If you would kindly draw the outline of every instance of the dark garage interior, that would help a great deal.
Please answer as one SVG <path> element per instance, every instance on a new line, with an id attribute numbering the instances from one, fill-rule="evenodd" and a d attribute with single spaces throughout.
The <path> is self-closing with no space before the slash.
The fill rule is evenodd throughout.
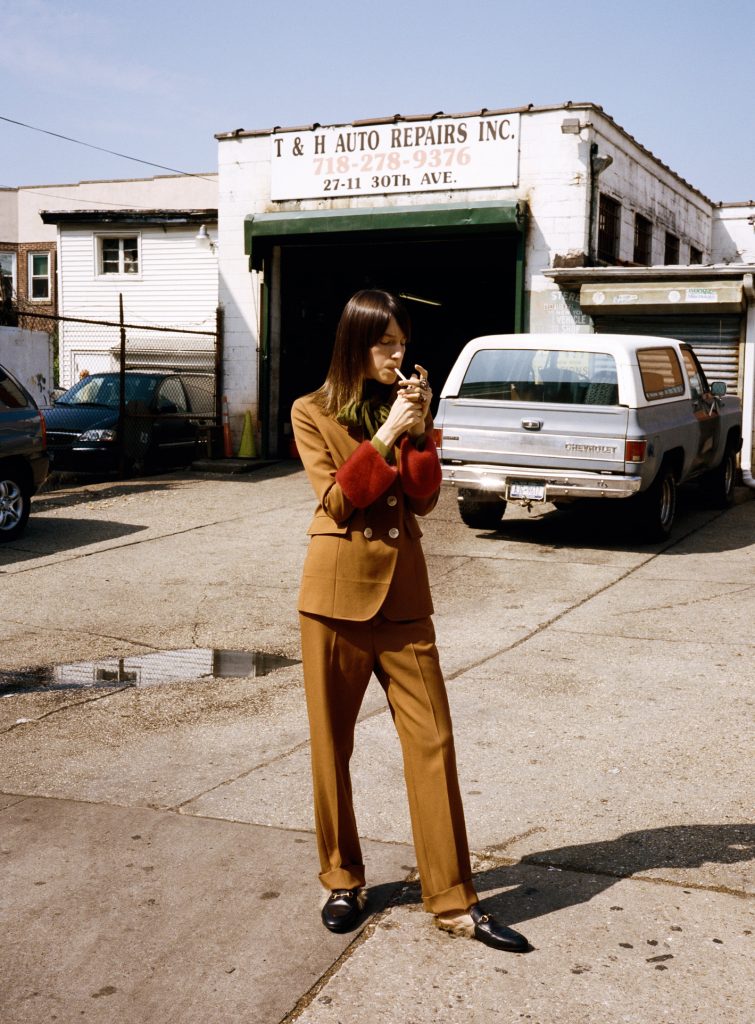
<path id="1" fill-rule="evenodd" d="M 514 332 L 517 239 L 510 233 L 404 241 L 362 242 L 334 240 L 331 235 L 324 244 L 285 244 L 280 251 L 280 340 L 271 338 L 271 356 L 265 388 L 270 396 L 269 453 L 286 455 L 290 439 L 289 412 L 293 399 L 318 387 L 326 374 L 337 322 L 346 300 L 358 289 L 375 287 L 415 297 L 404 300 L 412 318 L 412 340 L 403 364 L 405 370 L 419 363 L 427 368 L 436 397 L 459 351 L 469 339 L 485 334 Z M 274 380 L 278 380 L 278 395 L 274 395 Z"/>

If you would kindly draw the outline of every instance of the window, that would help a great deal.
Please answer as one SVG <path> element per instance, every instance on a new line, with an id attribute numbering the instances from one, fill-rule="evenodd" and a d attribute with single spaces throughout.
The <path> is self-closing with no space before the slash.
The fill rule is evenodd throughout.
<path id="1" fill-rule="evenodd" d="M 13 252 L 0 252 L 0 277 L 2 281 L 2 288 L 3 296 L 9 299 L 15 294 L 16 288 L 16 254 Z"/>
<path id="2" fill-rule="evenodd" d="M 675 349 L 662 347 L 642 349 L 638 350 L 637 355 L 645 396 L 648 401 L 654 401 L 679 396 L 684 393 L 684 386 L 681 368 Z"/>
<path id="3" fill-rule="evenodd" d="M 701 250 L 693 246 L 690 246 L 689 261 L 690 265 L 702 264 L 703 260 L 703 255 Z"/>
<path id="4" fill-rule="evenodd" d="M 158 392 L 156 404 L 158 412 L 169 413 L 188 413 L 188 408 L 186 398 L 182 384 L 178 378 L 173 377 L 167 379 L 162 383 Z"/>
<path id="5" fill-rule="evenodd" d="M 51 293 L 50 282 L 50 254 L 29 252 L 28 257 L 28 294 L 30 299 L 37 301 L 49 301 Z"/>
<path id="6" fill-rule="evenodd" d="M 0 410 L 4 411 L 11 409 L 27 408 L 29 403 L 24 393 L 20 390 L 15 381 L 11 378 L 0 368 Z"/>
<path id="7" fill-rule="evenodd" d="M 600 194 L 599 205 L 597 254 L 599 259 L 609 263 L 616 262 L 618 255 L 621 206 L 619 202 L 604 194 Z"/>
<path id="8" fill-rule="evenodd" d="M 615 360 L 610 354 L 581 351 L 568 351 L 533 349 L 491 349 L 478 351 L 472 359 L 460 388 L 459 397 L 498 401 L 606 405 L 618 405 L 618 386 Z"/>
<path id="9" fill-rule="evenodd" d="M 674 265 L 679 264 L 680 258 L 680 241 L 678 237 L 667 231 L 665 235 L 664 260 L 664 264 L 669 265 Z"/>
<path id="10" fill-rule="evenodd" d="M 99 273 L 103 275 L 116 274 L 139 274 L 139 236 L 120 237 L 102 236 L 99 239 Z"/>
<path id="11" fill-rule="evenodd" d="M 639 214 L 635 214 L 633 263 L 649 266 L 651 263 L 652 231 L 652 224 L 650 220 Z"/>
<path id="12" fill-rule="evenodd" d="M 703 394 L 709 392 L 709 386 L 703 370 L 692 350 L 684 347 L 682 353 L 687 373 L 690 383 L 691 392 L 693 401 L 698 401 L 702 398 Z"/>

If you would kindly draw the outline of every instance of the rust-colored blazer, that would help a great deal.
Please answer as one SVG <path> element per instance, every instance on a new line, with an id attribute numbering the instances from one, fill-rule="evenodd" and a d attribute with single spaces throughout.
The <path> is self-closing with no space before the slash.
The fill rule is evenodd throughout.
<path id="1" fill-rule="evenodd" d="M 439 460 L 428 429 L 422 451 L 407 436 L 394 450 L 396 466 L 392 466 L 355 430 L 344 426 L 322 412 L 310 395 L 296 400 L 292 409 L 292 425 L 299 454 L 319 502 L 308 532 L 311 538 L 305 562 L 298 604 L 299 612 L 364 622 L 380 612 L 393 621 L 422 618 L 431 614 L 433 609 L 425 561 L 420 542 L 422 533 L 414 514 L 426 515 L 437 503 L 441 479 Z"/>

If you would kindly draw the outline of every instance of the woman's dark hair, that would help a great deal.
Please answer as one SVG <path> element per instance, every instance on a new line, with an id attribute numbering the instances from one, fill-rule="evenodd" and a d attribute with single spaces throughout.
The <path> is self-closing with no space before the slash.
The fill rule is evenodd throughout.
<path id="1" fill-rule="evenodd" d="M 348 402 L 361 400 L 369 350 L 385 334 L 392 316 L 408 341 L 410 337 L 411 324 L 407 310 L 395 296 L 383 290 L 370 289 L 356 292 L 347 303 L 339 321 L 330 365 L 324 384 L 315 393 L 315 398 L 327 414 L 334 415 Z"/>

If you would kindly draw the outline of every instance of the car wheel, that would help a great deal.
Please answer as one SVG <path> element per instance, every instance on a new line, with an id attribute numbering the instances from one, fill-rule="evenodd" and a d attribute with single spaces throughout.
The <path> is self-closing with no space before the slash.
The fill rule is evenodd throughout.
<path id="1" fill-rule="evenodd" d="M 20 535 L 24 529 L 30 513 L 31 505 L 31 496 L 24 488 L 19 480 L 8 473 L 0 470 L 0 543 L 12 541 Z"/>
<path id="2" fill-rule="evenodd" d="M 650 541 L 662 541 L 668 539 L 671 533 L 676 513 L 677 493 L 676 480 L 672 469 L 668 466 L 662 466 L 650 487 L 634 499 L 637 526 L 643 539 Z"/>
<path id="3" fill-rule="evenodd" d="M 701 483 L 706 497 L 712 506 L 716 508 L 727 508 L 733 504 L 736 479 L 736 451 L 727 447 L 720 465 L 705 475 Z"/>
<path id="4" fill-rule="evenodd" d="M 458 497 L 458 505 L 461 518 L 465 525 L 473 529 L 494 530 L 498 528 L 505 511 L 507 502 L 501 499 L 482 500 L 472 497 L 476 492 L 460 490 Z"/>

